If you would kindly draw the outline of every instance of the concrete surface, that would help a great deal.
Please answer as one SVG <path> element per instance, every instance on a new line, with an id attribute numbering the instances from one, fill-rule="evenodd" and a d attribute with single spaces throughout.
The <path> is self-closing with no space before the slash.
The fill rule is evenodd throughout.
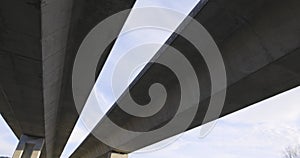
<path id="1" fill-rule="evenodd" d="M 2 115 L 19 139 L 22 134 L 45 138 L 45 145 L 41 157 L 59 157 L 75 124 L 78 117 L 78 113 L 75 108 L 72 96 L 71 83 L 71 72 L 74 58 L 81 42 L 90 29 L 100 21 L 114 13 L 132 7 L 134 1 L 104 0 L 105 1 L 91 0 L 87 1 L 81 0 L 76 1 L 70 0 L 4 0 L 0 2 L 0 111 Z M 100 60 L 104 63 L 106 56 Z M 101 63 L 98 69 L 101 70 Z"/>

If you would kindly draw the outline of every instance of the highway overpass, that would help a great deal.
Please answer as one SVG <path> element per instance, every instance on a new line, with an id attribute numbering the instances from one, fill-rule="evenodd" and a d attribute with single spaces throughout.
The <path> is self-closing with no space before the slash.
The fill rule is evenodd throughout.
<path id="1" fill-rule="evenodd" d="M 112 14 L 132 7 L 135 1 L 105 0 L 76 1 L 68 0 L 33 0 L 29 1 L 19 0 L 2 0 L 0 4 L 0 88 L 0 112 L 18 137 L 30 136 L 34 140 L 44 139 L 41 157 L 59 157 L 70 135 L 78 117 L 72 93 L 72 68 L 77 51 L 82 41 L 90 30 L 101 21 Z M 229 1 L 221 0 L 209 0 L 205 6 L 200 10 L 195 9 L 192 15 L 206 28 L 216 42 L 223 56 L 227 77 L 227 93 L 223 110 L 220 117 L 236 111 L 262 100 L 300 85 L 300 0 L 233 0 Z M 198 109 L 195 117 L 188 130 L 208 122 L 204 120 L 211 94 L 211 81 L 206 63 L 191 43 L 180 36 L 173 35 L 167 43 L 181 52 L 190 60 L 198 78 L 201 89 L 200 102 L 196 105 Z M 147 94 L 149 86 L 156 82 L 163 82 L 168 88 L 166 90 L 172 94 L 168 96 L 170 103 L 177 100 L 178 83 L 175 76 L 162 67 L 156 64 L 149 64 L 136 80 L 130 87 L 131 96 L 135 96 L 137 102 L 146 103 L 150 100 Z M 90 134 L 71 157 L 105 157 L 112 151 L 126 154 L 179 133 L 173 133 L 145 141 L 140 141 L 143 135 L 123 144 L 121 149 L 112 148 L 99 141 L 96 137 Z M 128 115 L 115 104 L 106 116 L 125 129 L 148 131 L 152 130 L 163 125 L 173 117 L 174 111 L 170 104 L 166 104 L 164 109 L 157 115 L 148 119 L 142 119 Z M 109 53 L 112 43 L 100 60 L 98 66 L 99 73 Z M 93 131 L 105 131 L 107 120 L 103 119 Z M 118 137 L 118 131 L 110 131 L 109 137 Z M 161 50 L 158 60 L 171 48 Z M 122 98 L 117 102 L 122 102 Z"/>

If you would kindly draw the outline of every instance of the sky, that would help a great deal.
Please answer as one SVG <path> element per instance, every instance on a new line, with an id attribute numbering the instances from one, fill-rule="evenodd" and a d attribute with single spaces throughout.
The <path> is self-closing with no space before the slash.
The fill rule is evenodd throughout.
<path id="1" fill-rule="evenodd" d="M 199 157 L 199 155 L 204 157 L 217 158 L 253 157 L 262 158 L 281 158 L 283 150 L 287 147 L 299 143 L 300 145 L 300 100 L 299 96 L 300 92 L 300 87 L 294 89 L 261 102 L 242 110 L 222 118 L 215 122 L 214 128 L 206 135 L 201 135 L 200 131 L 203 126 L 192 130 L 133 153 L 128 155 L 131 158 L 151 158 L 155 157 L 174 158 Z M 144 28 L 125 33 L 120 35 L 116 42 L 104 67 L 91 93 L 83 111 L 70 137 L 61 157 L 68 157 L 86 137 L 96 124 L 143 67 L 151 58 L 172 33 L 172 31 L 163 30 L 155 28 Z M 152 7 L 162 7 L 177 10 L 186 16 L 200 0 L 172 0 L 172 3 L 164 0 L 138 0 L 133 8 Z M 0 118 L 0 156 L 11 156 L 16 146 L 18 141 L 1 116 Z M 128 78 L 126 82 L 111 84 L 111 79 L 114 74 L 110 71 L 118 66 L 119 61 L 124 59 L 133 64 L 134 69 L 125 69 L 119 78 Z M 154 43 L 159 44 L 154 48 L 133 58 L 126 57 L 126 53 L 134 48 L 148 43 Z M 174 28 L 179 25 L 183 18 L 178 16 L 174 21 Z M 131 15 L 124 26 L 131 23 L 135 19 L 135 15 Z M 117 87 L 116 91 L 112 85 Z"/>
<path id="2" fill-rule="evenodd" d="M 174 158 L 188 158 L 199 157 L 220 158 L 254 158 L 283 158 L 283 152 L 288 147 L 293 147 L 300 144 L 300 86 L 287 92 L 278 95 L 226 116 L 216 121 L 215 127 L 205 136 L 201 136 L 200 131 L 202 127 L 196 128 L 178 136 L 178 139 L 171 144 L 159 150 L 149 151 L 138 151 L 129 155 L 129 158 L 151 158 L 155 157 Z"/>
<path id="3" fill-rule="evenodd" d="M 12 156 L 13 153 L 16 148 L 18 143 L 18 139 L 17 138 L 12 131 L 5 121 L 1 115 L 0 116 L 0 156 Z"/>
<path id="4" fill-rule="evenodd" d="M 152 17 L 160 17 L 165 19 L 164 23 L 170 23 L 172 27 L 165 30 L 155 27 L 149 27 L 146 23 L 144 28 L 139 28 L 132 31 L 127 31 L 123 28 L 128 28 L 134 23 L 137 18 L 146 19 L 145 23 L 149 22 L 149 17 L 144 17 L 139 13 L 131 13 L 125 23 L 122 30 L 113 47 L 97 80 L 83 109 L 72 133 L 62 154 L 62 157 L 68 157 L 80 144 L 88 135 L 123 92 L 142 69 L 156 53 L 189 13 L 200 0 L 188 0 L 184 1 L 180 0 L 173 0 L 172 3 L 162 0 L 137 0 L 133 7 L 134 8 L 157 7 L 175 10 L 181 13 L 183 16 L 173 16 L 157 13 L 153 13 Z M 157 44 L 149 49 L 143 49 L 143 53 L 137 54 L 131 51 L 135 48 L 146 44 Z M 117 65 L 123 63 L 126 65 Z M 154 23 L 158 21 L 153 20 Z M 113 76 L 117 74 L 117 77 Z M 120 79 L 115 81 L 114 79 Z"/>

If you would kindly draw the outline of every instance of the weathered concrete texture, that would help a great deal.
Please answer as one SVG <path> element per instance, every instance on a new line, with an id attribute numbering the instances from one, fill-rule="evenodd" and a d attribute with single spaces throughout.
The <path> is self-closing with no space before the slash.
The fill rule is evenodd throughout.
<path id="1" fill-rule="evenodd" d="M 221 52 L 224 59 L 228 81 L 227 94 L 224 107 L 220 117 L 224 116 L 262 100 L 300 85 L 300 63 L 298 62 L 300 58 L 300 1 L 296 0 L 289 0 L 285 1 L 275 0 L 234 0 L 230 1 L 222 0 L 210 0 L 200 13 L 195 17 L 209 32 L 215 40 Z M 211 96 L 210 93 L 211 85 L 206 64 L 197 51 L 190 43 L 181 37 L 177 37 L 170 45 L 183 53 L 191 62 L 198 76 L 201 90 L 200 102 L 198 108 L 197 114 L 189 129 L 193 128 L 208 122 L 208 121 L 203 122 L 205 114 L 208 108 L 208 103 Z M 108 114 L 109 118 L 122 127 L 129 130 L 152 130 L 160 127 L 174 117 L 165 113 L 148 119 L 147 121 L 128 115 L 116 105 Z M 147 103 L 148 98 L 143 96 L 148 93 L 148 84 L 157 81 L 157 78 L 150 74 L 154 73 L 158 76 L 162 76 L 167 72 L 155 64 L 152 64 L 142 75 L 139 81 L 134 84 L 131 89 L 131 95 L 140 103 Z M 102 143 L 98 141 L 93 135 L 89 136 L 71 157 L 90 157 L 91 153 L 95 157 L 105 155 L 109 149 Z M 142 134 L 134 139 L 124 144 L 121 148 L 127 149 L 119 152 L 128 153 L 149 145 L 178 133 L 170 133 L 167 135 L 162 135 L 147 141 L 141 141 L 146 136 Z M 94 131 L 105 131 L 105 127 L 108 123 L 104 118 Z M 114 138 L 121 137 L 119 131 L 109 131 L 109 137 Z M 165 76 L 165 80 L 171 81 L 174 87 L 179 86 L 171 80 L 176 76 Z M 167 96 L 174 99 L 179 98 L 175 93 Z M 167 104 L 170 110 L 174 108 Z M 186 111 L 179 114 L 184 116 Z M 213 120 L 219 118 L 217 117 L 210 119 Z M 161 57 L 165 54 L 162 52 Z"/>

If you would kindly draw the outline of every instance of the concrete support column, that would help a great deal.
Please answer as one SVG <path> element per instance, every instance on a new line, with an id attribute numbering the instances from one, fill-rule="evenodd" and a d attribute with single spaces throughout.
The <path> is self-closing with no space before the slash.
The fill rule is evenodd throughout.
<path id="1" fill-rule="evenodd" d="M 111 152 L 112 153 L 109 153 L 107 158 L 128 158 L 128 155 L 126 154 L 115 153 Z"/>
<path id="2" fill-rule="evenodd" d="M 35 137 L 24 135 L 22 135 L 19 141 L 19 143 L 13 155 L 13 158 L 39 158 L 44 144 L 44 138 Z"/>

